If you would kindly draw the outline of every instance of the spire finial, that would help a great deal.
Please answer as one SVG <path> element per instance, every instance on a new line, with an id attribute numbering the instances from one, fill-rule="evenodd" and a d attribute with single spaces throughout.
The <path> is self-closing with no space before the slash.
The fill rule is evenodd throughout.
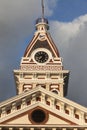
<path id="1" fill-rule="evenodd" d="M 42 8 L 42 19 L 44 19 L 44 4 L 43 0 L 41 0 Z"/>
<path id="2" fill-rule="evenodd" d="M 48 21 L 44 16 L 44 0 L 41 0 L 41 4 L 42 12 L 42 17 L 37 19 L 36 22 L 36 30 L 40 30 L 38 29 L 42 28 L 42 25 L 45 30 L 49 30 L 49 26 L 48 23 L 49 25 Z M 40 27 L 39 28 L 39 26 L 40 26 Z"/>

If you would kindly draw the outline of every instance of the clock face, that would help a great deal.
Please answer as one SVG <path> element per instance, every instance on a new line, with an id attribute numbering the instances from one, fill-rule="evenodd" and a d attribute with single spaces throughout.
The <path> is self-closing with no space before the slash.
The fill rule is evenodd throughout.
<path id="1" fill-rule="evenodd" d="M 38 51 L 35 55 L 35 60 L 40 63 L 45 63 L 48 59 L 49 57 L 47 53 L 43 51 Z"/>

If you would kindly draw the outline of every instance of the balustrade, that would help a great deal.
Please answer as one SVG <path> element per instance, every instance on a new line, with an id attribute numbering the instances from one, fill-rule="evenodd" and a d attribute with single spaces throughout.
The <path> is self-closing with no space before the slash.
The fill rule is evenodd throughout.
<path id="1" fill-rule="evenodd" d="M 10 109 L 10 113 L 8 113 L 9 109 L 8 110 L 8 106 L 2 107 L 0 108 L 1 114 L 1 115 L 0 119 L 6 117 L 4 116 L 8 116 L 12 113 L 16 113 L 15 112 L 21 109 L 25 109 L 23 108 L 30 106 L 28 105 L 32 105 L 36 103 L 36 102 L 40 102 L 46 105 L 47 105 L 52 109 L 56 108 L 56 110 L 60 111 L 61 113 L 68 114 L 66 115 L 78 121 L 80 122 L 78 123 L 85 124 L 87 123 L 87 117 L 86 115 L 87 113 L 82 111 L 79 109 L 78 109 L 75 107 L 67 103 L 67 104 L 62 101 L 62 100 L 58 98 L 57 100 L 57 98 L 44 93 L 44 91 L 42 92 L 32 93 L 32 97 L 29 97 L 29 95 L 25 96 L 27 97 L 21 98 L 22 99 L 18 102 L 18 101 L 14 102 L 14 101 L 9 103 L 9 105 L 8 103 Z M 18 105 L 17 107 L 17 102 L 19 103 L 20 105 L 20 109 L 19 107 Z M 43 89 L 42 87 L 41 89 Z"/>

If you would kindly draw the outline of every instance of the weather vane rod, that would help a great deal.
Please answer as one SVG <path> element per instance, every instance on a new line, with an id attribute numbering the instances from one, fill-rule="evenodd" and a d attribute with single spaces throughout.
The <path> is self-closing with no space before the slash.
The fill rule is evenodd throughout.
<path id="1" fill-rule="evenodd" d="M 42 8 L 42 19 L 44 19 L 44 4 L 43 0 L 41 0 Z"/>

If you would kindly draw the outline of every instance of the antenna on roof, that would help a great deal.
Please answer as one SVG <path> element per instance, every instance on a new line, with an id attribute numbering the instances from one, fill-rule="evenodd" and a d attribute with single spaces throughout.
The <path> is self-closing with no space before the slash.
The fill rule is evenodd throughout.
<path id="1" fill-rule="evenodd" d="M 42 10 L 42 19 L 44 19 L 44 4 L 43 0 L 41 0 Z"/>

